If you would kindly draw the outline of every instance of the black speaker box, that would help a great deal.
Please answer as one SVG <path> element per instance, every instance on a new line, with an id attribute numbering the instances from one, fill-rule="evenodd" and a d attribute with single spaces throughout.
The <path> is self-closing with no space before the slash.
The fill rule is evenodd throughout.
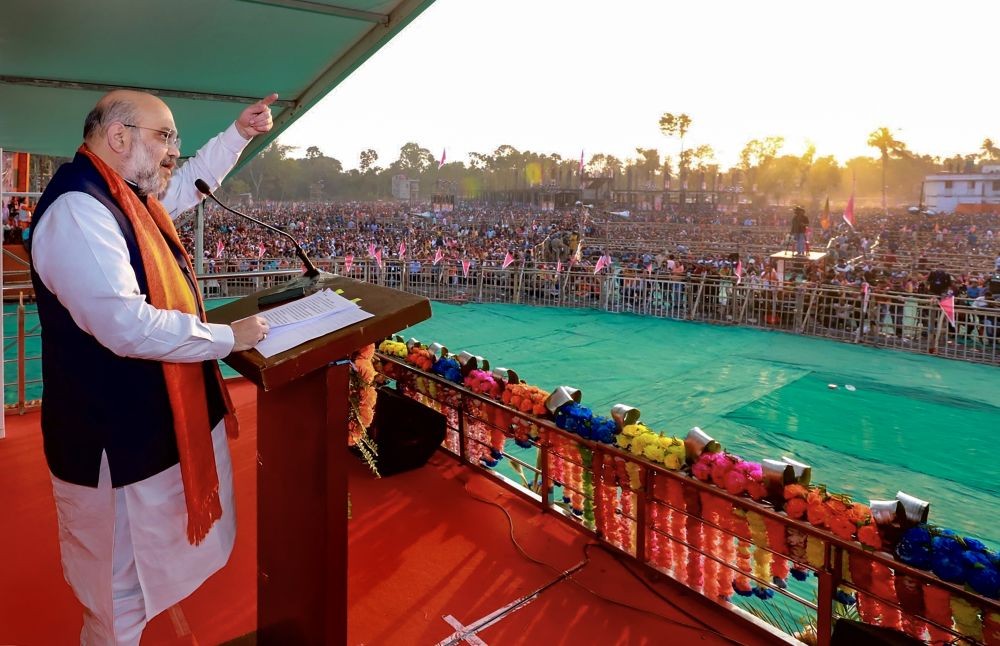
<path id="1" fill-rule="evenodd" d="M 381 476 L 389 476 L 423 466 L 445 439 L 446 431 L 446 419 L 444 415 L 387 387 L 379 388 L 373 424 L 369 432 L 378 449 L 376 464 Z"/>

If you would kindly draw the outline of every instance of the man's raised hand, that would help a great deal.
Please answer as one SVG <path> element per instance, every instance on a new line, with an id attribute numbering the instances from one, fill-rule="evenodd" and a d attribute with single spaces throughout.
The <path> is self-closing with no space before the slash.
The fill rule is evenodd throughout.
<path id="1" fill-rule="evenodd" d="M 268 133 L 273 125 L 271 113 L 269 106 L 278 98 L 278 94 L 272 93 L 243 110 L 236 122 L 237 129 L 244 138 L 249 140 L 258 135 Z"/>

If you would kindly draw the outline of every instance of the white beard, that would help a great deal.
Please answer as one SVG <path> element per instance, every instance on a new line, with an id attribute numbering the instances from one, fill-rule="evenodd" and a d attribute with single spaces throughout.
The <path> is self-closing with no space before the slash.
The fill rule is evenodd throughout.
<path id="1" fill-rule="evenodd" d="M 168 182 L 162 178 L 159 171 L 161 160 L 156 160 L 150 148 L 137 138 L 132 141 L 129 154 L 126 159 L 125 178 L 136 184 L 141 194 L 157 196 L 165 191 Z"/>

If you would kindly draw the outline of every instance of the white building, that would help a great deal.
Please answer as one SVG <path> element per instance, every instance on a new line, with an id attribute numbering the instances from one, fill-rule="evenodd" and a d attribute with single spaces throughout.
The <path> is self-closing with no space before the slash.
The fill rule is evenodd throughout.
<path id="1" fill-rule="evenodd" d="M 961 174 L 943 173 L 927 176 L 923 183 L 924 205 L 929 209 L 942 213 L 952 213 L 958 211 L 974 212 L 993 209 L 1000 212 L 1000 164 L 984 164 L 979 173 L 965 173 Z"/>

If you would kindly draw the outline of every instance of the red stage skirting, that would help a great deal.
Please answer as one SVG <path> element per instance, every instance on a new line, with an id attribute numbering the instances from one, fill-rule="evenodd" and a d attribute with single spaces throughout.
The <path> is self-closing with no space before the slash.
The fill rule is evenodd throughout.
<path id="1" fill-rule="evenodd" d="M 439 454 L 423 469 L 379 480 L 371 477 L 362 463 L 352 464 L 350 476 L 353 516 L 350 526 L 349 644 L 437 644 L 456 630 L 443 617 L 450 616 L 465 626 L 537 589 L 584 559 L 585 536 L 551 517 L 477 473 Z M 52 490 L 42 454 L 38 414 L 7 416 L 8 439 L 0 441 L 0 631 L 0 644 L 47 646 L 78 643 L 82 611 L 61 576 Z M 567 580 L 550 587 L 534 601 L 477 634 L 485 644 L 599 644 L 728 643 L 647 590 L 607 553 L 592 547 L 591 561 L 572 579 L 606 597 L 647 611 L 625 608 L 599 598 Z M 230 383 L 241 424 L 241 437 L 231 444 L 236 477 L 239 535 L 231 562 L 193 595 L 149 624 L 142 644 L 217 644 L 253 631 L 255 627 L 255 451 L 256 429 L 255 388 L 241 380 Z M 744 645 L 775 642 L 692 593 L 661 582 L 653 587 L 715 629 Z M 515 538 L 528 554 L 556 569 L 533 563 L 518 552 L 510 539 L 508 521 L 500 509 L 476 500 L 473 495 L 501 503 L 513 517 Z"/>

